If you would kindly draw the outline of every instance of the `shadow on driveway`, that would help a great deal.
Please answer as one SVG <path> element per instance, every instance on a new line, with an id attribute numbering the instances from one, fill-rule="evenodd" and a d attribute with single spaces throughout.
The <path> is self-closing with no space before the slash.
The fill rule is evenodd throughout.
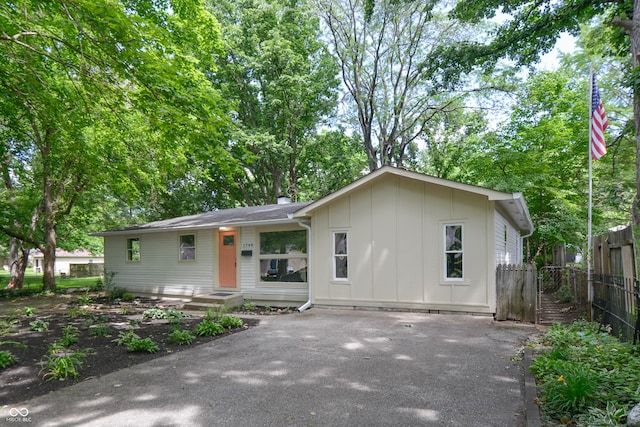
<path id="1" fill-rule="evenodd" d="M 533 326 L 495 323 L 490 317 L 396 312 L 337 310 L 313 308 L 301 314 L 263 317 L 259 327 L 92 380 L 29 401 L 0 409 L 0 424 L 21 425 L 8 412 L 27 409 L 30 426 L 363 426 L 401 425 L 406 426 L 525 426 L 522 363 L 512 361 L 527 337 L 537 331 Z"/>

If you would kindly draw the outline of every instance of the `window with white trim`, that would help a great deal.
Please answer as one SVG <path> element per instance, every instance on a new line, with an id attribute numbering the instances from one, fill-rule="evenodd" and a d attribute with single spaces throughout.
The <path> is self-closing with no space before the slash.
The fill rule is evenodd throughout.
<path id="1" fill-rule="evenodd" d="M 269 231 L 261 232 L 259 236 L 260 242 L 260 282 L 295 282 L 302 283 L 307 282 L 307 234 L 306 230 L 283 230 L 279 231 Z"/>
<path id="2" fill-rule="evenodd" d="M 463 261 L 464 257 L 463 244 L 463 224 L 449 224 L 444 226 L 445 273 L 445 280 L 463 280 L 464 276 L 464 265 Z"/>
<path id="3" fill-rule="evenodd" d="M 348 232 L 345 231 L 333 232 L 333 278 L 337 280 L 347 280 L 349 276 L 348 275 Z"/>
<path id="4" fill-rule="evenodd" d="M 194 234 L 189 234 L 185 235 L 179 235 L 179 261 L 195 261 L 196 257 L 196 239 Z"/>
<path id="5" fill-rule="evenodd" d="M 140 238 L 136 237 L 137 238 L 127 238 L 127 261 L 134 262 L 140 262 Z"/>

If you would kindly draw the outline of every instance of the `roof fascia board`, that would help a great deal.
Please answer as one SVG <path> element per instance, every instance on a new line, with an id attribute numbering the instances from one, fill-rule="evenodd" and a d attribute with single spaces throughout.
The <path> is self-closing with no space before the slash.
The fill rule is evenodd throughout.
<path id="1" fill-rule="evenodd" d="M 155 233 L 162 232 L 195 230 L 208 229 L 213 229 L 223 227 L 261 226 L 277 225 L 284 224 L 298 224 L 298 220 L 288 219 L 280 219 L 256 221 L 230 222 L 219 222 L 194 226 L 170 226 L 154 228 L 126 229 L 92 233 L 90 235 L 100 237 L 118 235 L 129 235 Z"/>

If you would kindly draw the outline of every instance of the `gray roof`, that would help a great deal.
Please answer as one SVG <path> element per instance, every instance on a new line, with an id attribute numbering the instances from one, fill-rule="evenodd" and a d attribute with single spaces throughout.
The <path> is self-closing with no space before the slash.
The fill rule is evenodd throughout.
<path id="1" fill-rule="evenodd" d="M 248 225 L 252 223 L 274 223 L 286 221 L 292 221 L 290 216 L 298 210 L 310 204 L 312 202 L 303 202 L 299 203 L 289 203 L 226 209 L 188 216 L 174 218 L 137 225 L 96 233 L 93 235 L 102 236 L 112 234 L 117 234 L 138 232 L 145 231 L 158 231 L 176 229 L 203 228 L 236 225 Z"/>

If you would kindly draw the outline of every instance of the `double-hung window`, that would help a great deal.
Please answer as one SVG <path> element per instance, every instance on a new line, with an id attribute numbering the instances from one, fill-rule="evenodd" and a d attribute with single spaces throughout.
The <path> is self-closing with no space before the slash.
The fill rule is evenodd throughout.
<path id="1" fill-rule="evenodd" d="M 127 261 L 134 262 L 140 262 L 140 238 L 136 237 L 137 238 L 127 238 Z"/>
<path id="2" fill-rule="evenodd" d="M 333 232 L 333 276 L 335 280 L 346 280 L 349 278 L 348 273 L 348 232 L 345 231 Z"/>
<path id="3" fill-rule="evenodd" d="M 464 280 L 464 261 L 463 232 L 463 224 L 448 224 L 444 226 L 444 241 L 445 263 L 445 280 Z"/>
<path id="4" fill-rule="evenodd" d="M 195 261 L 196 257 L 196 242 L 194 234 L 188 234 L 186 235 L 180 235 L 179 238 L 180 240 L 179 245 L 179 261 Z"/>

